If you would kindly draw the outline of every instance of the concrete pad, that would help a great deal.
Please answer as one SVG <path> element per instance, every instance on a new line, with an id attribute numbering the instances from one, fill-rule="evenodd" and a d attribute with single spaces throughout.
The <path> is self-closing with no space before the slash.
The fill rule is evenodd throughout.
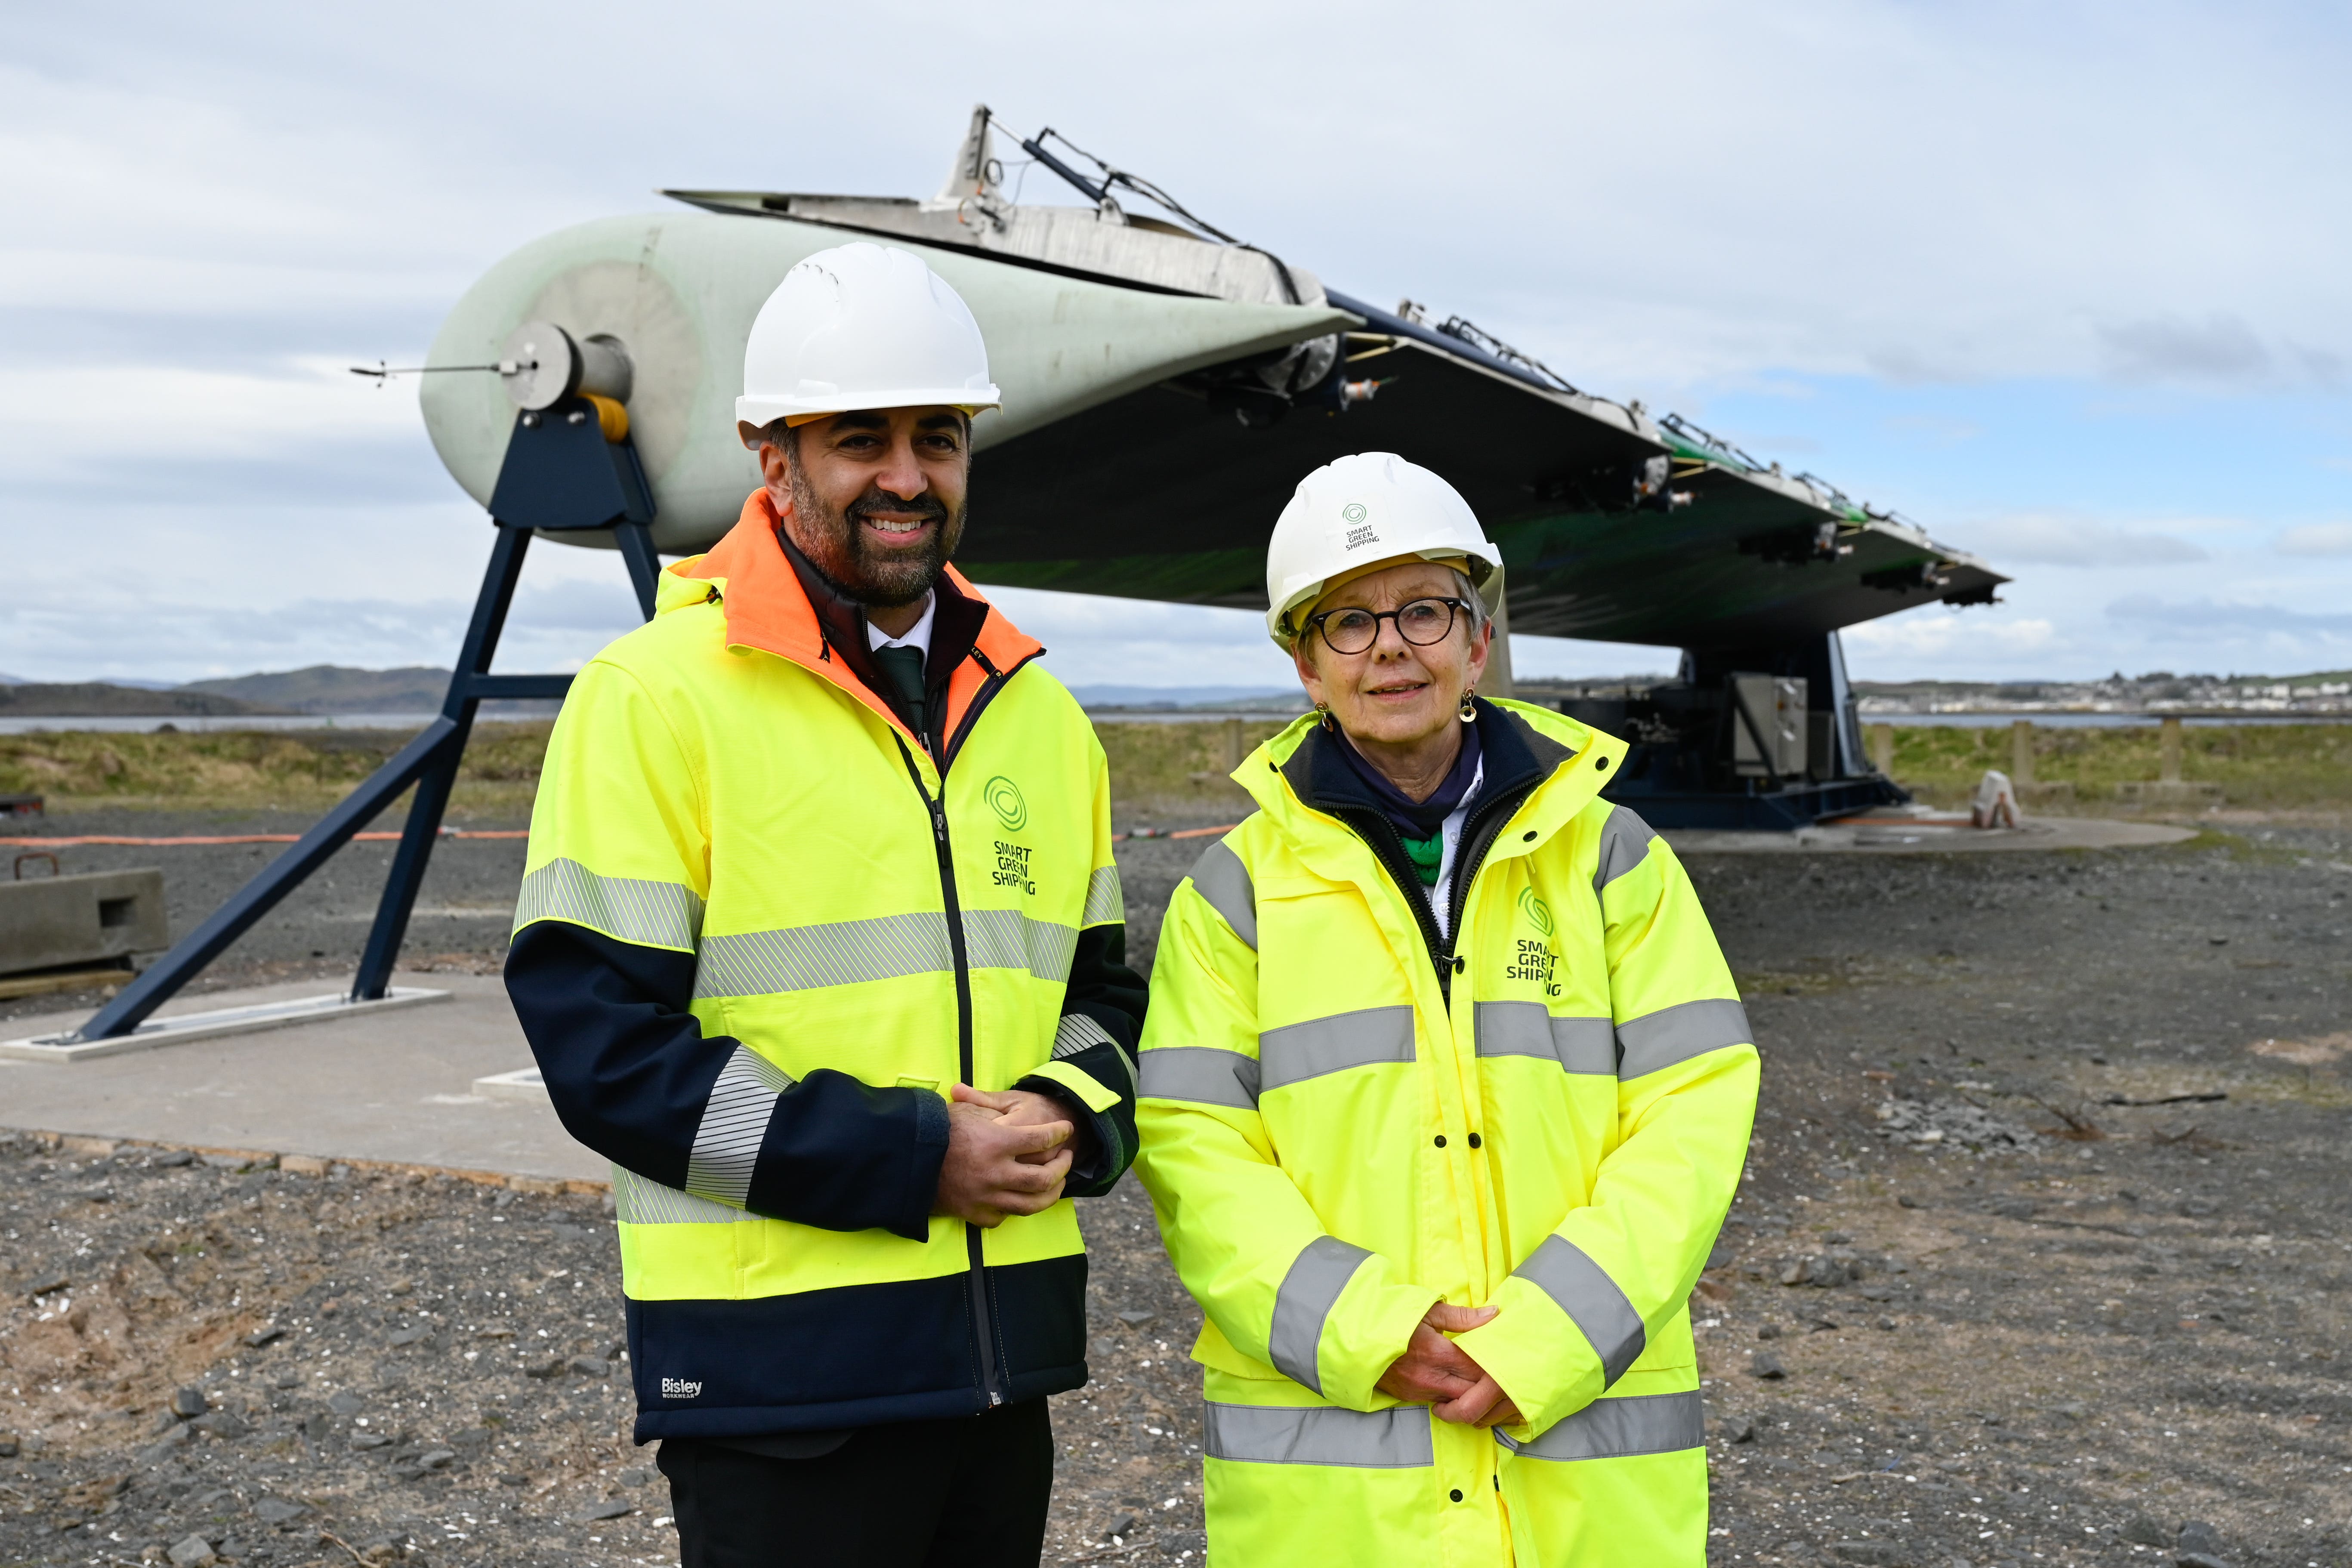
<path id="1" fill-rule="evenodd" d="M 66 1063 L 159 1047 L 206 1037 L 251 1033 L 445 1000 L 449 994 L 445 990 L 389 985 L 382 997 L 357 1001 L 342 991 L 255 1004 L 188 1011 L 185 1000 L 166 1006 L 125 1035 L 86 1040 L 74 1039 L 68 1028 L 22 1038 L 0 1040 L 0 1058 Z"/>
<path id="2" fill-rule="evenodd" d="M 566 1134 L 542 1092 L 535 1100 L 476 1093 L 475 1079 L 530 1068 L 534 1062 L 497 977 L 402 973 L 395 984 L 449 993 L 435 1005 L 352 1016 L 65 1065 L 0 1058 L 0 1124 L 29 1131 L 189 1147 L 432 1167 L 539 1180 L 605 1182 L 608 1164 Z M 192 1009 L 254 1006 L 317 994 L 312 981 L 214 994 L 190 1001 Z M 81 1021 L 76 1014 L 18 1021 L 27 1035 L 58 1032 Z"/>
<path id="3" fill-rule="evenodd" d="M 1782 832 L 1666 830 L 1662 835 L 1678 853 L 1892 853 L 2110 849 L 2173 844 L 2196 837 L 2196 829 L 2159 824 L 2078 817 L 2031 817 L 2016 828 L 1973 828 L 1962 818 L 1887 816 Z"/>
<path id="4" fill-rule="evenodd" d="M 471 1086 L 475 1093 L 497 1098 L 504 1098 L 545 1103 L 548 1100 L 548 1093 L 540 1068 L 534 1067 L 476 1078 Z"/>

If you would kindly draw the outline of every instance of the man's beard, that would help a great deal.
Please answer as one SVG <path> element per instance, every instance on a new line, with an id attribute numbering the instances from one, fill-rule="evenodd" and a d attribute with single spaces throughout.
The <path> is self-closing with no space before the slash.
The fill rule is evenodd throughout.
<path id="1" fill-rule="evenodd" d="M 873 486 L 841 510 L 829 508 L 815 495 L 796 468 L 790 479 L 794 505 L 792 538 L 821 576 L 841 595 L 866 606 L 888 609 L 912 605 L 929 591 L 959 543 L 964 522 L 964 509 L 960 507 L 951 514 L 934 493 L 903 500 Z M 936 524 L 926 547 L 917 551 L 896 551 L 885 555 L 870 547 L 865 526 L 869 514 L 876 511 L 912 512 Z"/>

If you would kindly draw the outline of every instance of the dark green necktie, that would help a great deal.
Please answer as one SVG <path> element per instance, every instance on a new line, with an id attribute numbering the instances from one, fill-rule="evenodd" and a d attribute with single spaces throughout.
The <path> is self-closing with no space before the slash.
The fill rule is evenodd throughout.
<path id="1" fill-rule="evenodd" d="M 910 721 L 910 727 L 919 737 L 928 733 L 924 683 L 924 650 L 913 646 L 886 646 L 871 650 L 876 664 L 893 687 Z"/>

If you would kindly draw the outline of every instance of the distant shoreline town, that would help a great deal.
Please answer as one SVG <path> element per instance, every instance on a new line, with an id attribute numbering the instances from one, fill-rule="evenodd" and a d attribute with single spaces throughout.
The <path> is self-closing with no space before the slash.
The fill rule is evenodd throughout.
<path id="1" fill-rule="evenodd" d="M 1864 719 L 1977 714 L 2074 714 L 2331 717 L 2352 715 L 2352 670 L 2287 677 L 2158 673 L 2083 681 L 1854 681 L 1858 710 Z M 415 715 L 439 710 L 448 672 L 425 667 L 377 671 L 324 667 L 167 686 L 161 682 L 33 683 L 0 678 L 0 720 L 131 718 L 228 721 L 243 717 L 285 720 L 300 715 Z M 1180 688 L 1083 685 L 1072 689 L 1084 707 L 1097 714 L 1135 716 L 1291 715 L 1305 710 L 1297 689 L 1210 686 Z M 1672 678 L 1647 674 L 1581 679 L 1529 678 L 1517 682 L 1521 699 L 1550 704 L 1567 698 L 1636 698 Z M 560 704 L 536 701 L 487 705 L 484 718 L 551 718 Z"/>

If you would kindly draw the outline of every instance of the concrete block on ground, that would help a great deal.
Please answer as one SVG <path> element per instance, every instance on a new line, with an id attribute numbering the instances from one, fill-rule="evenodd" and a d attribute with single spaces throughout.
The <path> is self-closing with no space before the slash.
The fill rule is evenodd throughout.
<path id="1" fill-rule="evenodd" d="M 0 974 L 123 960 L 165 948 L 169 942 L 162 871 L 151 868 L 0 881 Z"/>

